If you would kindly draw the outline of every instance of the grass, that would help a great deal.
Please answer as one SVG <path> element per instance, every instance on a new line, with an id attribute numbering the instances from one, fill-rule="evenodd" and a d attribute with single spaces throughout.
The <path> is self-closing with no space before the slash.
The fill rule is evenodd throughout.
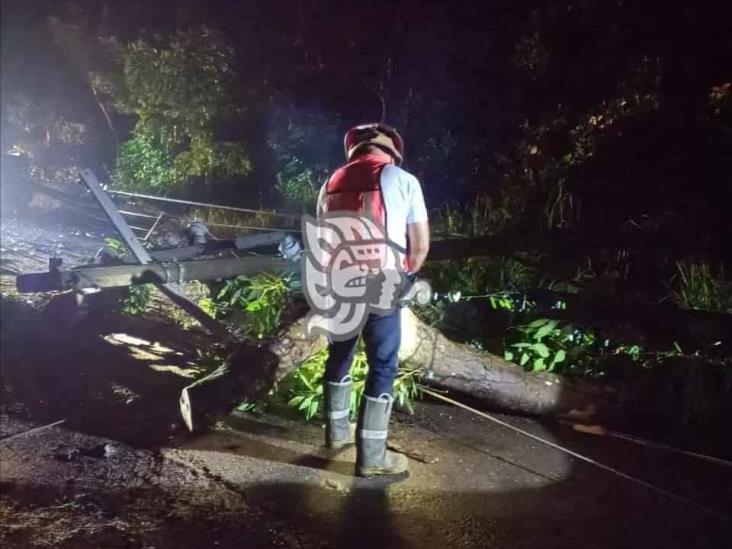
<path id="1" fill-rule="evenodd" d="M 457 206 L 453 204 L 449 204 L 433 213 L 430 222 L 432 235 L 436 237 L 464 237 L 469 238 L 494 234 L 507 225 L 510 220 L 509 214 L 503 208 L 497 208 L 492 199 L 484 195 L 479 195 L 469 207 Z"/>
<path id="2" fill-rule="evenodd" d="M 724 271 L 721 267 L 716 273 L 709 264 L 689 261 L 676 262 L 676 271 L 671 281 L 671 295 L 675 304 L 682 308 L 721 312 L 732 312 L 732 284 L 725 279 Z"/>

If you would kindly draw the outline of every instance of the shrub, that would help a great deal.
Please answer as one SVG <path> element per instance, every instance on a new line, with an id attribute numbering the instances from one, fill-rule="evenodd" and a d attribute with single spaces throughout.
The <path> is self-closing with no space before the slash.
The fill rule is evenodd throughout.
<path id="1" fill-rule="evenodd" d="M 242 329 L 246 336 L 260 339 L 269 335 L 278 327 L 283 312 L 289 302 L 290 292 L 291 275 L 263 273 L 252 276 L 240 276 L 227 280 L 217 295 L 215 304 L 206 304 L 218 313 L 231 313 L 237 310 L 246 312 Z"/>
<path id="2" fill-rule="evenodd" d="M 538 280 L 538 274 L 536 270 L 515 259 L 499 256 L 479 257 L 460 260 L 452 260 L 439 262 L 427 265 L 424 270 L 424 276 L 430 280 L 433 291 L 443 295 L 456 292 L 460 292 L 464 296 L 475 296 L 509 290 L 514 291 L 526 289 L 537 284 Z"/>
<path id="3" fill-rule="evenodd" d="M 305 361 L 300 367 L 281 383 L 280 388 L 288 398 L 288 405 L 300 410 L 308 421 L 319 415 L 323 405 L 323 380 L 327 350 L 323 349 Z M 418 383 L 419 371 L 411 369 L 401 369 L 395 381 L 393 394 L 396 406 L 412 412 L 414 403 L 421 395 Z M 355 355 L 351 372 L 353 383 L 350 405 L 352 417 L 356 414 L 364 390 L 368 369 L 365 352 L 360 342 L 359 348 Z"/>
<path id="4" fill-rule="evenodd" d="M 276 187 L 284 199 L 285 205 L 291 210 L 311 213 L 315 212 L 320 188 L 322 182 L 318 174 L 308 167 L 296 157 L 291 157 L 276 175 L 277 182 Z"/>
<path id="5" fill-rule="evenodd" d="M 553 371 L 578 369 L 587 358 L 590 352 L 594 349 L 596 338 L 593 332 L 571 323 L 561 323 L 557 320 L 540 318 L 526 325 L 516 326 L 511 329 L 518 336 L 514 342 L 507 345 L 504 357 L 531 371 Z"/>
<path id="6" fill-rule="evenodd" d="M 136 315 L 143 313 L 148 307 L 152 298 L 153 286 L 152 284 L 141 284 L 143 285 L 132 286 L 128 287 L 126 295 L 121 300 L 123 314 Z"/>

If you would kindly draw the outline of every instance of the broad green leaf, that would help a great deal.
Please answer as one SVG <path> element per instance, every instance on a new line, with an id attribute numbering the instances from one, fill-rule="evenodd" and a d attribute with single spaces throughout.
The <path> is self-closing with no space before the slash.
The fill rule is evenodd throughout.
<path id="1" fill-rule="evenodd" d="M 566 353 L 564 349 L 559 349 L 552 359 L 551 366 L 553 366 L 562 362 L 566 359 Z"/>
<path id="2" fill-rule="evenodd" d="M 310 404 L 307 411 L 307 415 L 306 419 L 310 419 L 315 416 L 318 410 L 319 403 L 315 400 L 313 400 Z"/>
<path id="3" fill-rule="evenodd" d="M 535 352 L 541 357 L 544 358 L 548 357 L 550 353 L 548 348 L 546 344 L 542 343 L 533 343 L 530 348 Z"/>
<path id="4" fill-rule="evenodd" d="M 558 320 L 550 320 L 539 329 L 534 336 L 538 340 L 542 339 L 549 334 L 555 329 L 558 324 Z"/>
<path id="5" fill-rule="evenodd" d="M 312 384 L 302 372 L 298 372 L 298 377 L 309 390 L 311 391 L 313 390 L 313 386 Z"/>

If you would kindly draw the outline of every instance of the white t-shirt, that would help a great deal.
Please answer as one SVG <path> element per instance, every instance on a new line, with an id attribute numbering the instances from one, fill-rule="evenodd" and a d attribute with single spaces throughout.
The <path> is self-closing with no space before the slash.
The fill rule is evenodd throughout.
<path id="1" fill-rule="evenodd" d="M 384 167 L 381 174 L 381 186 L 386 212 L 386 228 L 388 238 L 403 248 L 407 248 L 407 225 L 428 220 L 428 216 L 421 185 L 416 177 L 398 166 L 391 164 Z"/>
<path id="2" fill-rule="evenodd" d="M 394 164 L 387 164 L 382 170 L 380 180 L 381 188 L 386 214 L 386 227 L 387 237 L 396 244 L 406 249 L 407 245 L 407 225 L 428 220 L 428 215 L 420 183 L 416 177 L 405 170 Z M 323 199 L 325 194 L 327 183 L 320 190 L 318 202 L 318 212 L 320 213 Z"/>

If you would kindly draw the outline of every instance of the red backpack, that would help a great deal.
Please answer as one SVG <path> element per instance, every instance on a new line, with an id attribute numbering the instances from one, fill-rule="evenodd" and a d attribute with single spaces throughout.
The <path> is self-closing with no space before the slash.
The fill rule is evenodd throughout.
<path id="1" fill-rule="evenodd" d="M 380 181 L 383 168 L 391 162 L 381 154 L 365 154 L 355 159 L 337 170 L 328 181 L 323 199 L 322 212 L 347 211 L 364 213 L 383 226 L 386 224 L 386 214 Z"/>

